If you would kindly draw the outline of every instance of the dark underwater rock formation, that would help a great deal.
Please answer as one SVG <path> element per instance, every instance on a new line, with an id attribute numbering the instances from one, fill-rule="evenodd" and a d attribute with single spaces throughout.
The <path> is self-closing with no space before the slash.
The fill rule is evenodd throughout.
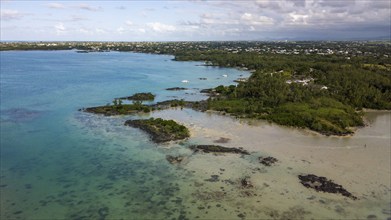
<path id="1" fill-rule="evenodd" d="M 214 153 L 232 153 L 248 155 L 250 154 L 246 151 L 242 149 L 238 148 L 230 148 L 217 145 L 193 145 L 189 147 L 195 152 Z"/>
<path id="2" fill-rule="evenodd" d="M 184 159 L 186 157 L 180 156 L 175 156 L 167 155 L 166 157 L 167 161 L 171 164 L 176 164 L 181 163 Z"/>
<path id="3" fill-rule="evenodd" d="M 83 109 L 78 109 L 81 111 L 97 114 L 102 114 L 106 116 L 122 115 L 126 115 L 138 113 L 147 113 L 151 111 L 151 107 L 138 103 L 140 104 L 131 104 L 111 105 L 101 106 L 85 108 Z"/>
<path id="4" fill-rule="evenodd" d="M 149 92 L 147 93 L 135 93 L 135 94 L 131 96 L 118 98 L 119 99 L 126 100 L 143 101 L 153 101 L 155 97 L 156 96 Z"/>
<path id="5" fill-rule="evenodd" d="M 168 88 L 165 90 L 172 91 L 187 90 L 187 88 L 181 87 L 180 87 L 170 87 L 172 88 Z"/>
<path id="6" fill-rule="evenodd" d="M 270 166 L 279 161 L 275 158 L 270 156 L 268 157 L 259 157 L 260 163 L 266 166 Z"/>
<path id="7" fill-rule="evenodd" d="M 333 182 L 333 181 L 329 180 L 325 177 L 320 177 L 313 174 L 309 174 L 307 175 L 299 175 L 298 177 L 300 180 L 301 184 L 308 188 L 311 188 L 316 190 L 317 191 L 332 193 L 338 194 L 338 193 L 355 200 L 358 198 L 354 196 L 340 185 Z"/>

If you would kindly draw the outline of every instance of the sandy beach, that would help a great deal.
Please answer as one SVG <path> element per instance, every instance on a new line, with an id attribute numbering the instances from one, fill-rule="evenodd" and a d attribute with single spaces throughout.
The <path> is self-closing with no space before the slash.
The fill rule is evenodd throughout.
<path id="1" fill-rule="evenodd" d="M 241 120 L 212 113 L 201 113 L 186 109 L 180 109 L 156 112 L 150 116 L 174 119 L 190 128 L 192 136 L 188 142 L 211 144 L 222 137 L 229 141 L 221 145 L 229 147 L 240 147 L 251 152 L 251 156 L 197 154 L 190 156 L 186 162 L 180 167 L 194 173 L 202 184 L 200 187 L 190 187 L 182 192 L 190 197 L 204 193 L 211 195 L 216 194 L 216 199 L 211 196 L 206 199 L 210 203 L 224 201 L 232 206 L 224 213 L 209 211 L 205 216 L 212 217 L 210 212 L 216 213 L 215 217 L 224 216 L 230 217 L 243 215 L 247 218 L 266 218 L 283 219 L 287 217 L 294 218 L 313 218 L 386 219 L 390 217 L 390 184 L 391 169 L 390 148 L 390 112 L 368 112 L 366 115 L 369 125 L 358 129 L 352 137 L 329 137 L 298 129 L 279 126 L 263 121 Z M 338 194 L 323 193 L 308 189 L 301 185 L 297 176 L 301 174 L 313 174 L 326 177 L 341 185 L 359 199 L 353 200 Z M 274 166 L 268 167 L 262 166 L 258 160 L 258 156 L 272 156 L 279 160 Z M 248 178 L 255 187 L 250 189 L 240 189 L 238 182 L 244 178 Z M 219 181 L 203 182 L 212 175 L 217 175 Z M 226 194 L 218 195 L 222 188 Z"/>

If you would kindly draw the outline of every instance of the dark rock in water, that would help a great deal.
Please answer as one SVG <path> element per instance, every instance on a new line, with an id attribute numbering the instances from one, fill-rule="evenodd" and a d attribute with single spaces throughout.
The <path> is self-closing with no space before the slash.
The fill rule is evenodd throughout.
<path id="1" fill-rule="evenodd" d="M 171 87 L 173 88 L 168 88 L 165 90 L 172 91 L 187 90 L 187 88 L 181 87 L 180 87 Z"/>
<path id="2" fill-rule="evenodd" d="M 207 80 L 207 78 L 199 78 L 199 80 Z"/>
<path id="3" fill-rule="evenodd" d="M 147 93 L 137 93 L 133 95 L 128 97 L 122 97 L 117 99 L 121 99 L 130 100 L 139 101 L 145 101 L 152 100 L 150 101 L 154 100 L 155 97 L 156 96 L 149 92 Z"/>
<path id="4" fill-rule="evenodd" d="M 244 178 L 240 180 L 241 186 L 243 188 L 252 188 L 253 186 L 251 182 L 248 178 Z"/>
<path id="5" fill-rule="evenodd" d="M 207 179 L 205 179 L 205 181 L 214 182 L 218 182 L 219 180 L 219 176 L 217 175 L 211 175 L 211 178 Z"/>
<path id="6" fill-rule="evenodd" d="M 31 189 L 32 187 L 32 185 L 30 184 L 25 184 L 25 188 L 27 189 Z"/>
<path id="7" fill-rule="evenodd" d="M 239 218 L 245 218 L 246 216 L 242 213 L 241 213 L 237 215 Z"/>
<path id="8" fill-rule="evenodd" d="M 377 219 L 377 216 L 372 214 L 370 215 L 368 215 L 367 218 L 369 220 L 373 220 Z"/>
<path id="9" fill-rule="evenodd" d="M 329 180 L 325 177 L 319 177 L 315 175 L 311 174 L 307 174 L 309 175 L 299 175 L 298 177 L 300 180 L 301 184 L 308 188 L 311 188 L 316 190 L 317 191 L 332 193 L 339 193 L 354 200 L 358 199 L 340 185 L 333 182 L 333 181 Z"/>
<path id="10" fill-rule="evenodd" d="M 238 148 L 230 148 L 217 145 L 193 145 L 189 147 L 195 152 L 201 152 L 199 151 L 206 153 L 232 153 L 249 155 L 250 154 L 246 151 Z"/>
<path id="11" fill-rule="evenodd" d="M 260 163 L 266 166 L 270 166 L 278 161 L 276 158 L 272 157 L 268 156 L 270 157 L 259 157 Z"/>
<path id="12" fill-rule="evenodd" d="M 133 127 L 138 128 L 148 133 L 151 137 L 152 141 L 159 143 L 177 140 L 181 140 L 186 138 L 190 136 L 189 130 L 185 126 L 178 124 L 172 120 L 164 120 L 160 118 L 155 119 L 153 118 L 143 120 L 126 120 L 125 125 Z"/>
<path id="13" fill-rule="evenodd" d="M 212 141 L 215 143 L 227 143 L 231 140 L 228 138 L 220 137 L 219 139 Z"/>
<path id="14" fill-rule="evenodd" d="M 175 156 L 167 155 L 166 158 L 169 163 L 174 164 L 181 163 L 183 161 L 184 157 L 182 156 Z"/>

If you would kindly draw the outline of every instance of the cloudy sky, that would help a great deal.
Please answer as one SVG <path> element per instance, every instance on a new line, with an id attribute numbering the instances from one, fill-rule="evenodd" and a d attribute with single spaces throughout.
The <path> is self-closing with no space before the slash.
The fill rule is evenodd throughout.
<path id="1" fill-rule="evenodd" d="M 1 40 L 28 40 L 57 41 L 61 40 L 96 41 L 167 41 L 230 40 L 275 40 L 288 39 L 315 40 L 332 39 L 336 40 L 359 39 L 364 39 L 390 36 L 391 16 L 391 0 L 256 0 L 250 1 L 244 0 L 206 1 L 208 0 L 154 1 L 131 0 L 125 1 L 37 1 L 1 0 Z"/>

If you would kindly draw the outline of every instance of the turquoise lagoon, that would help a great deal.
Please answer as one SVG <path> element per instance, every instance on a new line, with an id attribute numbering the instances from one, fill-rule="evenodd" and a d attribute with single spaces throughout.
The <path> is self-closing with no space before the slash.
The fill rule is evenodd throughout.
<path id="1" fill-rule="evenodd" d="M 390 217 L 390 157 L 390 112 L 367 113 L 368 126 L 358 130 L 353 137 L 327 137 L 301 130 L 277 126 L 263 121 L 239 120 L 217 114 L 196 112 L 189 109 L 175 109 L 140 115 L 107 117 L 80 112 L 80 108 L 108 104 L 116 97 L 127 96 L 137 92 L 151 92 L 157 95 L 156 101 L 171 99 L 201 100 L 207 97 L 199 93 L 200 89 L 232 84 L 234 79 L 249 76 L 248 72 L 232 69 L 203 66 L 201 62 L 172 62 L 172 56 L 131 53 L 106 52 L 85 54 L 72 51 L 16 51 L 12 52 L 1 52 L 1 122 L 1 177 L 0 182 L 1 202 L 0 207 L 1 219 L 222 219 L 275 219 L 326 218 L 349 219 L 377 218 L 384 219 Z M 124 126 L 125 119 L 159 117 L 176 120 L 190 128 L 192 137 L 185 141 L 158 145 L 151 142 L 146 134 L 139 130 Z M 339 195 L 320 193 L 305 188 L 298 182 L 297 174 L 312 173 L 329 177 L 341 184 L 360 199 L 354 201 Z M 188 149 L 188 145 L 196 143 L 211 144 L 222 137 L 231 139 L 225 146 L 243 147 L 253 153 L 249 156 L 194 154 Z M 280 160 L 276 166 L 264 167 L 258 162 L 258 156 L 275 156 Z M 173 165 L 166 160 L 166 155 L 182 155 L 186 158 L 181 164 Z M 240 182 L 244 178 L 251 180 L 254 188 L 242 188 Z M 190 89 L 182 91 L 166 91 L 170 87 L 185 87 Z"/>
<path id="2" fill-rule="evenodd" d="M 83 54 L 72 51 L 17 51 L 15 52 L 1 52 L 1 213 L 1 219 L 98 219 L 183 218 L 190 214 L 185 212 L 184 201 L 179 195 L 181 180 L 193 175 L 168 163 L 165 158 L 168 153 L 188 150 L 175 144 L 169 148 L 158 146 L 148 140 L 148 136 L 141 131 L 123 126 L 125 119 L 136 117 L 149 117 L 145 115 L 123 117 L 103 117 L 80 112 L 80 108 L 110 103 L 116 97 L 127 96 L 137 92 L 151 92 L 157 95 L 156 101 L 171 99 L 201 100 L 207 98 L 198 90 L 217 86 L 233 84 L 233 80 L 250 73 L 233 69 L 209 67 L 203 66 L 201 62 L 172 62 L 173 56 L 115 52 Z M 170 87 L 185 87 L 190 89 L 182 91 L 166 91 Z M 186 79 L 189 83 L 181 83 Z"/>

